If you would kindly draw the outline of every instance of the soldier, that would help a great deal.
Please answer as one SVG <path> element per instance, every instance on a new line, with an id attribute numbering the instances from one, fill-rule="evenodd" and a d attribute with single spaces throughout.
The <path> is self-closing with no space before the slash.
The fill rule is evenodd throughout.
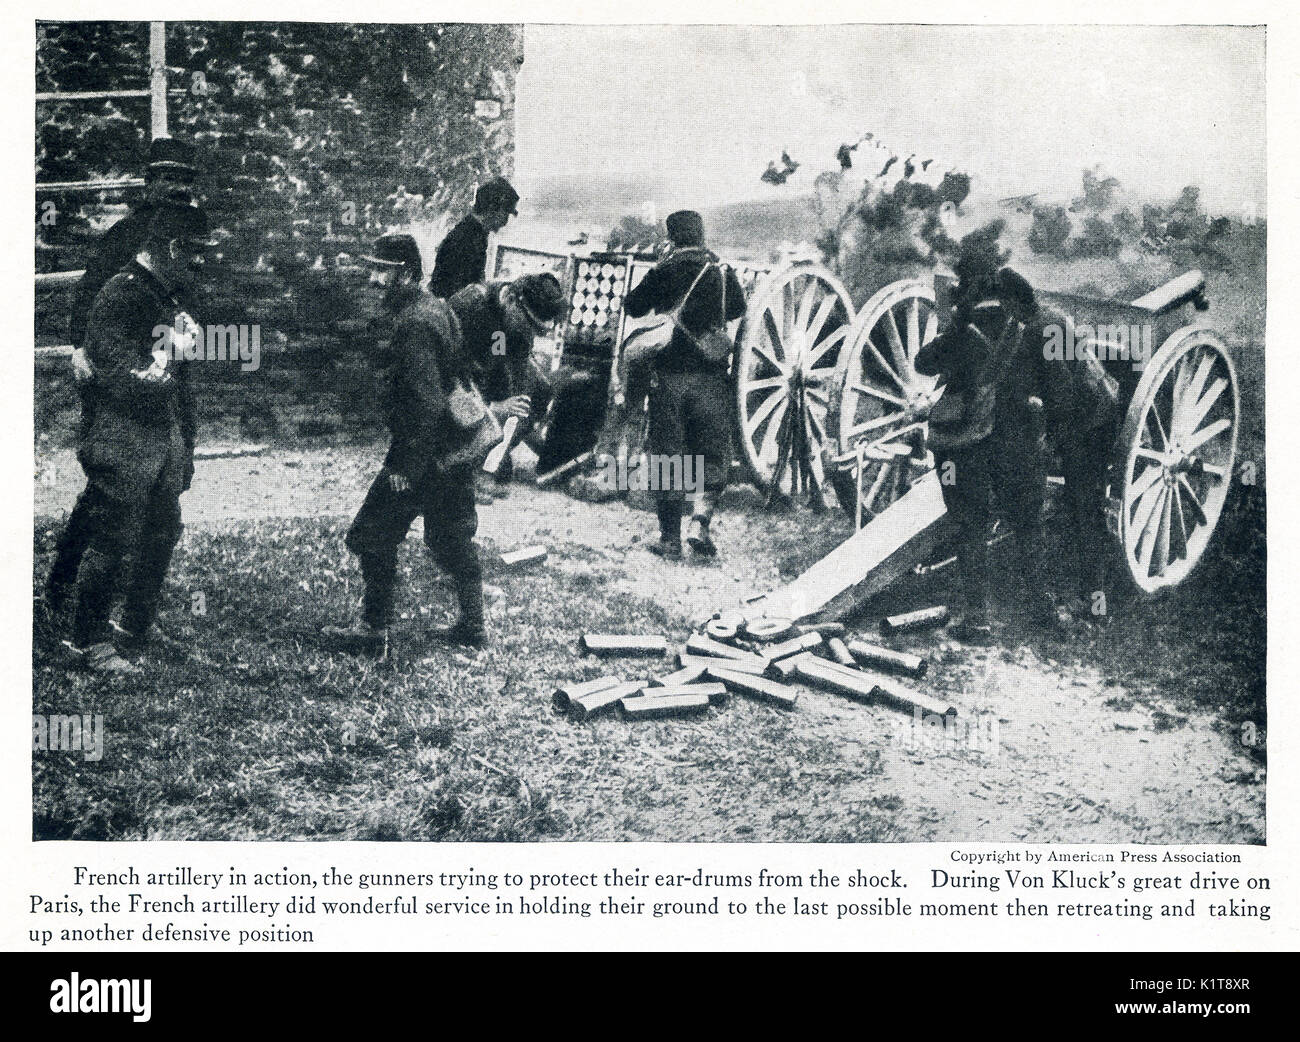
<path id="1" fill-rule="evenodd" d="M 424 540 L 436 563 L 452 577 L 461 611 L 456 624 L 434 631 L 437 639 L 476 648 L 486 643 L 481 568 L 473 540 L 477 527 L 473 485 L 477 459 L 463 457 L 469 435 L 457 417 L 456 395 L 471 385 L 471 371 L 463 353 L 460 324 L 449 304 L 420 290 L 422 267 L 418 247 L 410 234 L 387 234 L 377 240 L 373 254 L 365 258 L 372 266 L 371 282 L 384 290 L 384 309 L 395 316 L 389 350 L 387 411 L 392 440 L 381 470 L 370 489 L 346 537 L 346 546 L 358 556 L 365 585 L 362 619 L 350 626 L 324 626 L 323 634 L 352 651 L 380 652 L 385 649 L 393 608 L 397 551 L 416 516 L 424 517 Z"/>
<path id="2" fill-rule="evenodd" d="M 158 138 L 151 142 L 145 175 L 146 187 L 143 200 L 126 216 L 109 228 L 100 238 L 73 293 L 69 317 L 73 370 L 81 400 L 81 435 L 87 434 L 94 417 L 92 372 L 84 344 L 87 322 L 92 305 L 106 282 L 132 261 L 144 246 L 154 212 L 163 201 L 191 203 L 195 173 L 192 149 L 184 142 L 170 138 Z M 75 581 L 90 535 L 90 506 L 84 493 L 76 503 L 60 535 L 44 592 L 44 609 L 51 618 L 62 613 Z"/>
<path id="3" fill-rule="evenodd" d="M 625 310 L 630 317 L 641 317 L 653 309 L 663 314 L 677 310 L 672 337 L 654 361 L 655 374 L 649 401 L 649 451 L 656 456 L 680 458 L 684 474 L 687 458 L 704 458 L 703 486 L 697 493 L 687 539 L 697 557 L 710 558 L 718 553 L 710 534 L 711 519 L 726 483 L 731 457 L 731 389 L 727 373 L 728 359 L 709 358 L 701 348 L 702 339 L 712 331 L 725 332 L 725 324 L 742 316 L 746 309 L 743 291 L 732 269 L 718 264 L 718 257 L 705 247 L 703 219 L 694 211 L 678 211 L 668 216 L 666 226 L 671 245 L 669 252 L 626 297 Z M 655 496 L 661 538 L 647 548 L 666 559 L 681 559 L 681 524 L 685 506 L 684 489 L 659 489 Z"/>
<path id="4" fill-rule="evenodd" d="M 85 667 L 95 672 L 120 673 L 136 669 L 121 656 L 140 652 L 151 641 L 168 643 L 156 630 L 155 619 L 161 587 L 182 528 L 179 498 L 192 481 L 196 420 L 185 360 L 203 334 L 189 311 L 188 290 L 196 273 L 202 270 L 204 248 L 210 245 L 207 216 L 197 207 L 165 201 L 154 209 L 144 249 L 102 288 L 90 311 L 84 341 L 93 372 L 94 417 L 78 442 L 78 458 L 89 479 L 83 496 L 87 517 L 87 546 L 78 571 L 76 611 L 69 649 Z M 109 615 L 128 557 L 134 554 L 136 564 L 127 580 L 120 624 L 110 627 Z M 108 637 L 116 629 L 116 648 Z"/>
<path id="5" fill-rule="evenodd" d="M 535 434 L 551 403 L 550 381 L 532 360 L 535 337 L 548 334 L 567 304 L 558 280 L 552 273 L 528 274 L 508 283 L 474 283 L 457 292 L 448 302 L 460 321 L 465 354 L 473 368 L 475 381 L 500 424 L 515 416 L 521 422 L 515 441 L 526 440 Z M 511 463 L 508 455 L 497 473 L 498 482 L 509 481 Z"/>
<path id="6" fill-rule="evenodd" d="M 517 216 L 518 194 L 507 180 L 497 177 L 478 187 L 472 212 L 455 225 L 439 245 L 428 287 L 433 296 L 448 299 L 466 286 L 485 280 L 488 236 L 501 230 L 512 216 Z"/>
<path id="7" fill-rule="evenodd" d="M 1003 268 L 998 274 L 997 293 L 1005 311 L 1023 327 L 1018 361 L 1013 365 L 1003 398 L 1009 426 L 1028 421 L 1015 415 L 1027 406 L 1041 410 L 1046 431 L 1060 458 L 1075 561 L 1076 596 L 1068 605 L 1065 613 L 1082 620 L 1104 619 L 1108 609 L 1104 579 L 1106 550 L 1105 489 L 1110 454 L 1119 421 L 1117 380 L 1107 374 L 1099 359 L 1086 353 L 1071 359 L 1048 354 L 1048 343 L 1073 342 L 1072 321 L 1053 305 L 1041 304 L 1029 283 L 1013 269 Z"/>
<path id="8" fill-rule="evenodd" d="M 968 236 L 956 265 L 958 280 L 952 326 L 917 353 L 917 372 L 941 377 L 946 389 L 929 416 L 930 438 L 945 505 L 958 527 L 958 560 L 966 607 L 948 631 L 958 639 L 982 643 L 991 637 L 988 610 L 988 539 L 994 504 L 1010 526 L 1029 596 L 1028 615 L 1033 624 L 1054 629 L 1058 619 L 1044 579 L 1041 515 L 1046 483 L 1036 415 L 1002 387 L 1019 360 L 1019 340 L 1014 328 L 992 344 L 975 325 L 977 305 L 995 296 L 1001 255 L 993 241 Z"/>

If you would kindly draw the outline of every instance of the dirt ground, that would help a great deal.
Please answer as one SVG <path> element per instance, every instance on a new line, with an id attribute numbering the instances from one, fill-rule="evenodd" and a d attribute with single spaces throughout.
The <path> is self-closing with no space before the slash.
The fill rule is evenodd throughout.
<path id="1" fill-rule="evenodd" d="M 806 688 L 790 721 L 799 738 L 838 749 L 836 770 L 860 776 L 836 787 L 836 797 L 886 813 L 895 840 L 1078 842 L 1262 842 L 1265 831 L 1264 774 L 1216 712 L 1175 704 L 1170 693 L 1108 673 L 1086 643 L 1068 648 L 1011 639 L 980 650 L 948 642 L 940 631 L 898 645 L 932 656 L 932 676 L 917 684 L 945 697 L 984 728 L 977 734 L 914 727 L 911 717 L 886 707 L 860 705 L 830 693 Z M 594 505 L 517 481 L 506 496 L 479 508 L 480 535 L 502 550 L 537 543 L 578 543 L 590 549 L 583 559 L 557 553 L 545 566 L 594 574 L 593 597 L 621 592 L 650 599 L 681 621 L 698 620 L 791 577 L 790 558 L 815 558 L 817 541 L 833 546 L 839 518 L 816 521 L 804 510 L 774 515 L 762 511 L 745 492 L 732 494 L 715 532 L 722 555 L 717 565 L 666 564 L 639 545 L 654 535 L 654 516 L 621 503 Z M 280 450 L 260 456 L 200 461 L 193 488 L 183 501 L 187 527 L 216 533 L 232 522 L 263 518 L 350 517 L 381 459 L 377 449 Z M 668 838 L 710 839 L 743 836 L 747 827 L 719 830 L 718 811 L 689 779 L 724 767 L 702 751 L 697 761 L 672 760 L 680 790 Z M 36 517 L 57 517 L 70 508 L 82 481 L 71 452 L 59 451 L 37 460 Z M 500 625 L 509 626 L 510 601 L 526 595 L 526 586 L 489 590 Z M 792 784 L 800 786 L 801 764 L 789 764 Z M 742 749 L 726 770 L 746 769 Z M 801 783 L 817 790 L 817 767 Z M 594 834 L 569 838 L 617 838 Z"/>

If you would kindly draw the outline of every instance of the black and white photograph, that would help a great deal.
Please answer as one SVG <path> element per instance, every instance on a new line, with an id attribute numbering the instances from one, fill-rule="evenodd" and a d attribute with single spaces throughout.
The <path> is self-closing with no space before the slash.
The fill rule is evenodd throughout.
<path id="1" fill-rule="evenodd" d="M 36 841 L 367 841 L 480 843 L 1265 845 L 1268 761 L 1265 386 L 1268 208 L 1265 25 L 761 24 L 645 24 L 196 20 L 37 20 L 35 34 L 35 240 L 31 839 Z"/>

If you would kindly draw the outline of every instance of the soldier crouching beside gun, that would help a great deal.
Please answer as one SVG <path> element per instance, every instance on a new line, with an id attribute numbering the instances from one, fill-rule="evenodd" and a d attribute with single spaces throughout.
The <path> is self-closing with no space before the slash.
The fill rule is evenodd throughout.
<path id="1" fill-rule="evenodd" d="M 346 546 L 358 556 L 365 586 L 362 618 L 352 626 L 324 626 L 322 634 L 346 650 L 376 653 L 386 650 L 393 611 L 397 551 L 416 516 L 424 517 L 424 540 L 434 560 L 454 582 L 460 613 L 455 625 L 434 630 L 434 639 L 476 648 L 486 644 L 481 567 L 473 540 L 477 527 L 474 488 L 474 471 L 501 433 L 473 386 L 470 369 L 463 352 L 459 320 L 445 301 L 421 290 L 422 265 L 417 245 L 409 234 L 383 235 L 366 261 L 372 266 L 371 283 L 384 288 L 383 308 L 395 317 L 388 355 L 387 413 L 392 440 L 381 470 L 370 489 L 346 537 Z"/>
<path id="2" fill-rule="evenodd" d="M 704 457 L 703 489 L 697 493 L 687 539 L 697 557 L 712 558 L 717 552 L 710 533 L 711 519 L 725 486 L 731 458 L 731 387 L 727 372 L 731 350 L 725 324 L 743 316 L 747 306 L 736 274 L 705 247 L 702 217 L 693 211 L 679 211 L 669 215 L 665 222 L 672 249 L 625 298 L 625 314 L 637 319 L 652 310 L 672 316 L 674 327 L 670 341 L 653 362 L 655 371 L 649 399 L 649 451 L 658 457 L 682 460 L 681 472 L 686 474 L 686 458 Z M 656 503 L 660 533 L 658 545 L 648 544 L 651 551 L 667 559 L 681 559 L 681 526 L 685 503 L 684 489 L 658 489 Z"/>
<path id="3" fill-rule="evenodd" d="M 509 453 L 514 446 L 525 441 L 540 450 L 537 436 L 553 397 L 548 379 L 532 360 L 535 337 L 548 335 L 568 304 L 556 276 L 546 273 L 526 275 L 507 283 L 475 283 L 454 294 L 448 302 L 460 322 L 464 352 L 473 370 L 474 379 L 496 419 L 511 434 L 503 447 L 504 455 L 495 473 L 501 495 L 514 470 Z"/>
<path id="4" fill-rule="evenodd" d="M 1030 623 L 1054 630 L 1060 623 L 1046 585 L 1041 516 L 1046 490 L 1046 473 L 1041 449 L 1040 422 L 1021 389 L 1008 387 L 1010 371 L 1025 361 L 1021 352 L 1023 327 L 1007 316 L 1003 333 L 994 344 L 975 326 L 976 306 L 997 296 L 999 255 L 995 245 L 980 240 L 964 246 L 955 267 L 958 277 L 952 326 L 920 350 L 915 363 L 919 373 L 941 376 L 946 389 L 929 416 L 931 443 L 945 506 L 959 528 L 957 553 L 966 609 L 948 631 L 957 639 L 980 643 L 990 640 L 987 541 L 995 505 L 1011 527 L 1028 598 L 1026 609 Z"/>
<path id="5" fill-rule="evenodd" d="M 94 404 L 93 417 L 79 434 L 78 458 L 89 479 L 83 496 L 87 544 L 78 569 L 72 639 L 66 643 L 79 663 L 95 673 L 128 673 L 138 668 L 122 657 L 143 651 L 150 643 L 169 644 L 154 625 L 162 585 L 182 529 L 179 496 L 189 488 L 194 468 L 195 408 L 186 370 L 186 341 L 201 334 L 185 303 L 188 287 L 203 264 L 202 250 L 211 245 L 205 213 L 195 206 L 165 201 L 153 211 L 145 248 L 102 287 L 90 310 L 83 343 L 93 372 L 88 389 Z M 130 557 L 136 560 L 127 581 L 120 624 L 109 623 L 110 611 Z M 160 341 L 159 329 L 169 330 Z"/>

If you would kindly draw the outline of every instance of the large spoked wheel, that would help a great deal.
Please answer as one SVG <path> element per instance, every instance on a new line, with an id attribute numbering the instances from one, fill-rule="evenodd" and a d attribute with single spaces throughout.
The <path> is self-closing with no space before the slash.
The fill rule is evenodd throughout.
<path id="1" fill-rule="evenodd" d="M 799 266 L 775 273 L 760 283 L 750 303 L 738 343 L 733 370 L 737 400 L 738 449 L 752 480 L 764 489 L 771 484 L 780 453 L 780 443 L 790 433 L 784 422 L 793 396 L 803 394 L 805 433 L 811 454 L 819 458 L 829 437 L 827 416 L 844 345 L 855 314 L 846 289 L 831 273 L 817 266 Z M 791 491 L 794 467 L 784 469 L 780 488 L 787 493 Z"/>
<path id="2" fill-rule="evenodd" d="M 936 396 L 937 378 L 916 373 L 915 356 L 938 332 L 933 283 L 926 279 L 894 282 L 876 293 L 858 314 L 845 351 L 840 388 L 829 419 L 836 442 L 836 456 L 841 462 L 834 474 L 834 484 L 842 504 L 856 515 L 860 496 L 861 518 L 870 519 L 907 491 L 913 481 L 934 466 L 925 446 L 928 411 Z M 856 474 L 859 453 L 862 460 L 861 481 Z"/>
<path id="3" fill-rule="evenodd" d="M 1123 468 L 1120 495 L 1120 534 L 1127 566 L 1137 587 L 1148 595 L 1177 584 L 1188 576 L 1205 553 L 1227 499 L 1235 458 L 1239 419 L 1239 394 L 1235 370 L 1223 341 L 1210 329 L 1189 326 L 1171 335 L 1147 364 L 1125 418 L 1118 449 Z"/>

